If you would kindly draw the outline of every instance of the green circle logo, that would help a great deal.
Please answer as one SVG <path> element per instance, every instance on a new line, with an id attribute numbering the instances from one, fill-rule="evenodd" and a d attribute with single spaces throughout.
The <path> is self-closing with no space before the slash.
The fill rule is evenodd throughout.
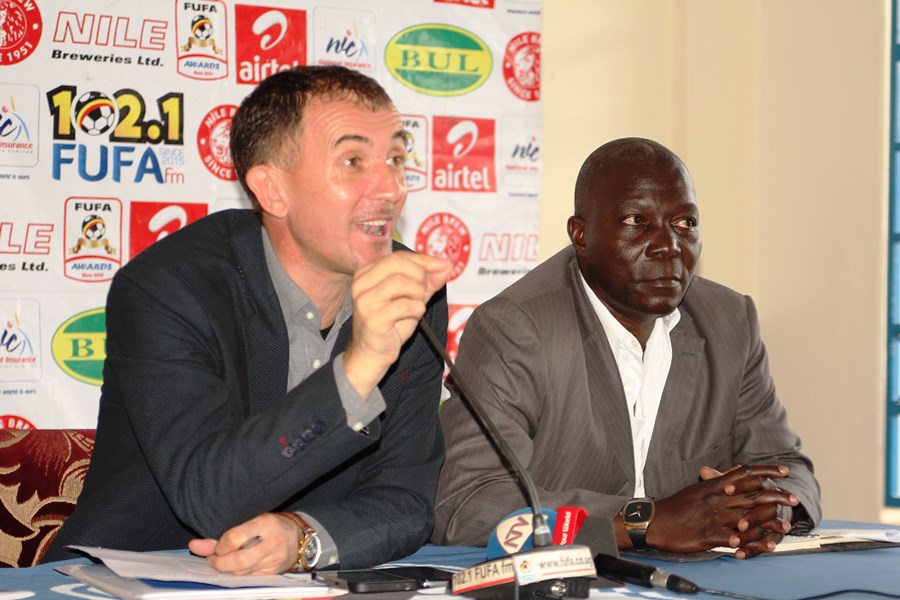
<path id="1" fill-rule="evenodd" d="M 423 94 L 435 96 L 455 96 L 468 93 L 480 87 L 491 74 L 493 62 L 491 52 L 482 40 L 470 32 L 455 26 L 440 24 L 421 24 L 399 31 L 388 43 L 385 50 L 385 63 L 393 76 L 405 86 Z"/>
<path id="2" fill-rule="evenodd" d="M 91 385 L 101 385 L 103 380 L 103 366 L 106 356 L 106 341 L 105 308 L 97 308 L 80 313 L 68 319 L 57 329 L 52 338 L 51 345 L 53 358 L 59 367 L 67 374 L 75 379 Z"/>

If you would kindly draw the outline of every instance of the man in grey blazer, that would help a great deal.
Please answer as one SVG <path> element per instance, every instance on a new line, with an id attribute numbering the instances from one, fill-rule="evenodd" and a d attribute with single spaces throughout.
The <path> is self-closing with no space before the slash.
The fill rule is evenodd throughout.
<path id="1" fill-rule="evenodd" d="M 71 558 L 67 543 L 139 551 L 190 548 L 220 570 L 237 574 L 261 574 L 326 567 L 361 567 L 408 555 L 429 539 L 436 482 L 444 451 L 437 417 L 443 364 L 416 327 L 422 318 L 440 335 L 447 327 L 445 287 L 450 261 L 412 253 L 392 244 L 392 235 L 407 195 L 405 178 L 406 136 L 398 113 L 384 90 L 371 78 L 343 67 L 303 67 L 269 76 L 242 102 L 231 127 L 232 156 L 240 179 L 257 209 L 216 212 L 149 247 L 117 273 L 107 301 L 108 347 L 95 450 L 76 511 L 64 524 L 44 560 Z"/>
<path id="2" fill-rule="evenodd" d="M 771 550 L 793 525 L 810 526 L 821 519 L 818 483 L 774 389 L 752 299 L 693 274 L 701 251 L 699 217 L 692 180 L 682 161 L 662 145 L 642 138 L 627 138 L 603 144 L 586 159 L 576 182 L 574 216 L 567 222 L 571 244 L 472 313 L 461 340 L 457 369 L 536 482 L 543 506 L 575 505 L 585 508 L 592 517 L 612 518 L 619 548 L 651 548 L 682 553 L 729 545 L 741 559 Z M 441 419 L 448 451 L 439 481 L 434 542 L 441 544 L 484 545 L 492 529 L 508 514 L 527 505 L 521 486 L 499 458 L 462 399 L 455 393 L 442 407 Z"/>

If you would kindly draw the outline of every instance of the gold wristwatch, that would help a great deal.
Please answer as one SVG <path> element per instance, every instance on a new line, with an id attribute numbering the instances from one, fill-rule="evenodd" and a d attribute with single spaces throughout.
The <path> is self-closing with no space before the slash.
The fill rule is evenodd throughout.
<path id="1" fill-rule="evenodd" d="M 621 512 L 623 519 L 624 525 L 632 544 L 635 549 L 644 549 L 648 548 L 646 540 L 647 529 L 652 521 L 655 513 L 655 508 L 654 499 L 647 497 L 641 498 L 632 498 L 625 504 Z"/>
<path id="2" fill-rule="evenodd" d="M 281 514 L 292 520 L 297 526 L 299 531 L 298 542 L 298 557 L 296 565 L 292 570 L 301 572 L 310 571 L 316 567 L 321 556 L 322 550 L 320 538 L 312 527 L 300 514 L 292 512 L 282 512 Z"/>

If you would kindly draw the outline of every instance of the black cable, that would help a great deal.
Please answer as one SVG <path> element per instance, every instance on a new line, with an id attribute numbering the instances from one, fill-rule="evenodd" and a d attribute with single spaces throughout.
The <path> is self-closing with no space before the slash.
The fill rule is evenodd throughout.
<path id="1" fill-rule="evenodd" d="M 450 375 L 460 390 L 467 404 L 476 414 L 480 423 L 484 425 L 495 443 L 500 449 L 501 453 L 513 466 L 518 479 L 523 486 L 533 511 L 533 544 L 535 548 L 549 545 L 552 540 L 547 523 L 540 506 L 537 491 L 531 478 L 522 476 L 527 470 L 486 413 L 457 372 L 456 367 L 430 327 L 425 321 L 421 320 L 418 325 L 426 338 L 448 366 Z"/>
<path id="2" fill-rule="evenodd" d="M 821 600 L 841 595 L 854 593 L 857 594 L 862 594 L 899 599 L 900 595 L 873 590 L 857 589 L 852 588 L 850 589 L 844 589 L 817 595 L 798 598 L 794 600 Z M 759 597 L 751 596 L 719 590 L 701 588 L 700 592 L 706 594 L 723 596 L 740 600 L 767 600 Z"/>

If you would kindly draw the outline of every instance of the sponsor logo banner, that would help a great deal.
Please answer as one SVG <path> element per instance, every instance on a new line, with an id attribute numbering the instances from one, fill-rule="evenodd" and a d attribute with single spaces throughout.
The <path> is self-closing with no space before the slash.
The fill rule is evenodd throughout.
<path id="1" fill-rule="evenodd" d="M 115 198 L 97 198 L 71 197 L 65 201 L 65 223 L 64 227 L 66 248 L 64 254 L 65 276 L 73 280 L 92 283 L 110 281 L 121 265 L 122 219 L 121 201 Z"/>
<path id="2" fill-rule="evenodd" d="M 236 181 L 237 177 L 230 152 L 230 133 L 233 116 L 239 107 L 229 104 L 219 106 L 212 109 L 203 117 L 197 135 L 197 143 L 199 155 L 208 171 L 220 179 L 228 181 Z"/>
<path id="3" fill-rule="evenodd" d="M 494 155 L 495 143 L 495 121 L 491 119 L 480 119 L 456 117 L 434 116 L 433 121 L 434 138 L 433 149 L 433 174 L 432 189 L 438 191 L 497 192 Z"/>
<path id="4" fill-rule="evenodd" d="M 0 83 L 0 166 L 19 167 L 35 167 L 38 161 L 38 144 L 40 97 L 38 88 L 36 86 Z"/>
<path id="5" fill-rule="evenodd" d="M 433 213 L 423 221 L 416 234 L 415 245 L 415 250 L 420 253 L 449 259 L 453 264 L 448 281 L 454 280 L 463 273 L 468 263 L 471 249 L 471 235 L 469 229 L 463 221 L 455 215 L 445 212 Z"/>
<path id="6" fill-rule="evenodd" d="M 227 10 L 223 1 L 209 0 L 205 2 L 188 2 L 181 0 L 176 0 L 176 25 L 178 45 L 178 73 L 189 78 L 203 80 L 213 80 L 225 78 L 228 72 L 227 56 L 228 44 Z"/>
<path id="7" fill-rule="evenodd" d="M 448 307 L 448 323 L 447 352 L 453 362 L 455 362 L 458 355 L 459 346 L 467 321 L 477 306 L 476 304 L 450 304 Z"/>
<path id="8" fill-rule="evenodd" d="M 478 37 L 469 31 L 455 26 L 440 24 L 422 24 L 407 28 L 399 32 L 389 41 L 385 50 L 385 63 L 392 75 L 405 86 L 423 94 L 435 96 L 456 96 L 469 93 L 480 87 L 491 74 L 493 58 L 488 46 Z"/>
<path id="9" fill-rule="evenodd" d="M 541 127 L 540 120 L 532 117 L 507 116 L 502 121 L 503 132 L 501 136 L 501 149 L 503 181 L 509 187 L 522 188 L 535 195 L 539 194 L 541 183 Z"/>
<path id="10" fill-rule="evenodd" d="M 306 10 L 243 5 L 237 4 L 235 8 L 235 25 L 237 73 L 237 82 L 241 84 L 257 84 L 271 74 L 306 64 L 307 31 Z"/>
<path id="11" fill-rule="evenodd" d="M 314 15 L 315 27 L 312 47 L 314 64 L 323 65 L 337 65 L 349 68 L 374 76 L 374 50 L 375 16 L 373 12 L 323 7 L 315 8 Z"/>
<path id="12" fill-rule="evenodd" d="M 401 115 L 402 123 L 407 135 L 407 159 L 405 163 L 405 174 L 408 191 L 410 192 L 427 189 L 429 172 L 428 165 L 430 140 L 428 133 L 428 122 L 426 117 L 422 115 Z"/>
<path id="13" fill-rule="evenodd" d="M 540 100 L 541 64 L 541 40 L 539 32 L 523 32 L 512 38 L 507 45 L 504 53 L 503 66 L 503 76 L 508 89 L 521 100 L 531 102 Z"/>
<path id="14" fill-rule="evenodd" d="M 130 258 L 132 258 L 155 242 L 169 235 L 208 214 L 208 208 L 206 204 L 165 202 L 131 201 L 130 206 L 129 242 L 130 252 Z"/>
<path id="15" fill-rule="evenodd" d="M 37 381 L 41 379 L 40 316 L 40 309 L 38 301 L 19 298 L 17 299 L 0 299 L 0 382 Z"/>
<path id="16" fill-rule="evenodd" d="M 18 63 L 32 55 L 40 42 L 43 24 L 41 13 L 35 0 L 0 0 L 0 66 L 10 65 Z"/>
<path id="17" fill-rule="evenodd" d="M 28 223 L 0 222 L 0 272 L 48 272 L 46 261 L 36 261 L 31 259 L 35 256 L 44 256 L 50 253 L 51 247 L 52 235 L 55 225 L 51 223 Z M 11 259 L 12 255 L 21 255 L 27 259 L 20 262 L 16 259 L 9 262 L 5 259 Z"/>
<path id="18" fill-rule="evenodd" d="M 54 48 L 51 53 L 51 59 L 69 61 L 157 67 L 163 66 L 161 52 L 165 50 L 169 21 L 157 19 L 142 19 L 137 17 L 89 12 L 59 11 L 53 36 L 53 43 L 66 49 Z"/>
<path id="19" fill-rule="evenodd" d="M 26 430 L 35 429 L 34 424 L 20 416 L 7 414 L 8 415 L 0 415 L 0 428 L 5 429 L 13 429 Z"/>
<path id="20" fill-rule="evenodd" d="M 52 336 L 51 345 L 53 358 L 58 366 L 68 375 L 77 380 L 92 385 L 101 386 L 103 377 L 103 366 L 106 356 L 105 308 L 95 308 L 72 316 L 61 325 Z"/>

